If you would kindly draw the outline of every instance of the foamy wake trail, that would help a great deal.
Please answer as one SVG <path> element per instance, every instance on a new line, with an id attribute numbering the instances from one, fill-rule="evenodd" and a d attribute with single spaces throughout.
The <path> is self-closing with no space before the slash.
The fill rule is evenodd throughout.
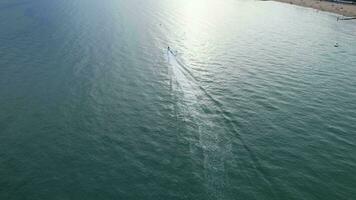
<path id="1" fill-rule="evenodd" d="M 225 169 L 224 164 L 227 155 L 230 151 L 230 145 L 229 141 L 224 133 L 226 133 L 225 126 L 221 122 L 221 118 L 216 111 L 219 109 L 216 104 L 206 92 L 198 85 L 196 81 L 184 67 L 180 64 L 172 53 L 168 51 L 168 59 L 171 69 L 171 82 L 172 92 L 176 96 L 177 114 L 192 127 L 189 127 L 196 130 L 192 132 L 198 132 L 199 136 L 193 135 L 188 135 L 187 137 L 191 144 L 190 150 L 193 156 L 197 156 L 197 152 L 203 152 L 203 163 L 206 182 L 207 192 L 211 195 L 211 199 L 223 199 L 225 180 Z"/>
<path id="2" fill-rule="evenodd" d="M 225 112 L 220 102 L 213 98 L 199 83 L 188 68 L 178 61 L 176 57 L 172 52 L 168 51 L 168 59 L 171 69 L 171 87 L 173 92 L 176 96 L 177 108 L 177 114 L 185 120 L 196 125 L 194 128 L 198 129 L 199 134 L 199 138 L 195 139 L 192 135 L 190 139 L 191 143 L 191 152 L 194 156 L 196 150 L 195 145 L 199 148 L 203 150 L 205 174 L 208 189 L 211 194 L 211 199 L 223 199 L 225 184 L 225 167 L 224 163 L 231 155 L 231 139 L 229 135 L 230 132 L 234 133 L 234 137 L 239 137 L 241 144 L 250 158 L 256 173 L 265 183 L 274 196 L 274 190 L 270 187 L 271 183 L 258 158 L 245 142 L 241 135 L 239 134 L 237 126 L 232 122 L 230 117 Z"/>

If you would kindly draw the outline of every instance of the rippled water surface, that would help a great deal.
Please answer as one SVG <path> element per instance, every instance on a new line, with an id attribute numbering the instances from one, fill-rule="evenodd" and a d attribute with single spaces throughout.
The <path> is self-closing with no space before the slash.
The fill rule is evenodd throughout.
<path id="1" fill-rule="evenodd" d="M 336 21 L 337 15 L 275 2 L 225 0 L 48 0 L 1 0 L 0 5 L 0 199 L 227 199 L 280 199 L 337 200 L 356 199 L 356 21 Z M 172 52 L 167 51 L 167 46 L 171 46 Z M 333 47 L 337 41 L 339 48 Z"/>

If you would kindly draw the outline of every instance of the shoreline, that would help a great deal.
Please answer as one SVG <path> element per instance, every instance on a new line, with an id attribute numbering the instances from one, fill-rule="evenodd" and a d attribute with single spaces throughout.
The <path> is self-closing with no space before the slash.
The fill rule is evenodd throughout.
<path id="1" fill-rule="evenodd" d="M 317 10 L 330 12 L 342 15 L 346 17 L 356 17 L 356 5 L 354 4 L 348 4 L 332 2 L 328 1 L 312 0 L 274 0 L 274 1 L 292 4 L 295 5 L 306 7 L 317 9 Z"/>

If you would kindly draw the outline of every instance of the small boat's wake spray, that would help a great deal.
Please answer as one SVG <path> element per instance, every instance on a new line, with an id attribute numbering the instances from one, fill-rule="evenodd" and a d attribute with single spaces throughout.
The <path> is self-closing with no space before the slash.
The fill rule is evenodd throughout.
<path id="1" fill-rule="evenodd" d="M 212 199 L 223 199 L 223 193 L 225 181 L 225 172 L 224 163 L 230 151 L 230 145 L 226 135 L 222 135 L 227 132 L 224 125 L 221 123 L 221 119 L 216 111 L 216 104 L 209 94 L 207 97 L 206 91 L 197 84 L 195 79 L 191 75 L 176 58 L 172 51 L 168 50 L 168 60 L 171 66 L 171 87 L 173 92 L 176 96 L 177 115 L 187 122 L 194 129 L 200 134 L 198 136 L 192 135 L 188 136 L 191 144 L 190 143 L 192 156 L 197 156 L 198 152 L 202 152 L 202 158 L 197 160 L 203 160 L 203 164 L 206 182 L 207 191 Z"/>
<path id="2" fill-rule="evenodd" d="M 194 128 L 198 130 L 199 136 L 191 135 L 187 136 L 191 144 L 190 150 L 193 156 L 197 156 L 197 152 L 202 151 L 203 155 L 203 166 L 205 171 L 206 186 L 212 200 L 213 199 L 224 199 L 225 177 L 225 163 L 231 156 L 231 133 L 235 136 L 239 137 L 241 144 L 251 159 L 256 172 L 268 185 L 270 184 L 258 159 L 239 134 L 236 126 L 231 120 L 224 110 L 220 102 L 211 96 L 206 89 L 199 85 L 199 83 L 188 68 L 176 58 L 176 56 L 171 49 L 167 49 L 168 61 L 171 67 L 171 86 L 172 92 L 175 96 L 176 100 L 176 115 L 181 118 Z"/>

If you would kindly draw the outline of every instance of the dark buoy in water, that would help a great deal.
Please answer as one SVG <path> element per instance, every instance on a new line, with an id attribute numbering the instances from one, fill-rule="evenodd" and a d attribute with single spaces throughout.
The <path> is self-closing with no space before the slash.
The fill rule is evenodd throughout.
<path id="1" fill-rule="evenodd" d="M 339 47 L 339 44 L 337 43 L 335 43 L 334 47 Z"/>

